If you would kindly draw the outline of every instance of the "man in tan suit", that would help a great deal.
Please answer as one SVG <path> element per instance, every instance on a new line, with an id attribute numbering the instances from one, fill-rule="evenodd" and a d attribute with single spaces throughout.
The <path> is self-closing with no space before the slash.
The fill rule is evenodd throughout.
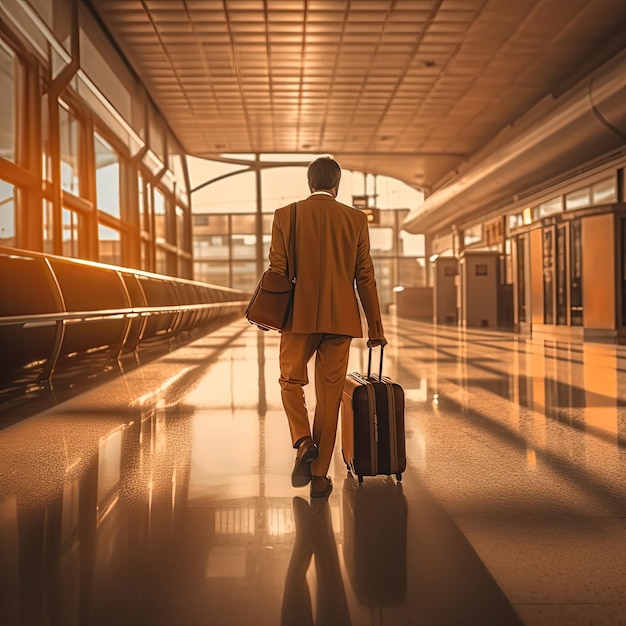
<path id="1" fill-rule="evenodd" d="M 280 350 L 280 380 L 283 405 L 288 419 L 293 446 L 298 451 L 292 477 L 293 486 L 303 486 L 311 482 L 311 497 L 327 497 L 332 490 L 332 483 L 327 474 L 335 444 L 338 416 L 348 361 L 349 349 L 352 338 L 363 336 L 358 304 L 354 287 L 355 283 L 368 325 L 368 345 L 386 345 L 381 318 L 373 265 L 371 258 L 367 217 L 364 213 L 335 200 L 341 176 L 340 166 L 327 156 L 312 162 L 308 169 L 309 197 L 297 203 L 297 221 L 295 230 L 296 282 L 292 316 L 281 335 Z M 270 253 L 270 268 L 283 275 L 287 275 L 287 253 L 290 237 L 290 206 L 276 210 L 274 215 Z M 308 384 L 307 364 L 316 353 L 315 375 L 316 406 L 312 432 L 302 386 Z"/>

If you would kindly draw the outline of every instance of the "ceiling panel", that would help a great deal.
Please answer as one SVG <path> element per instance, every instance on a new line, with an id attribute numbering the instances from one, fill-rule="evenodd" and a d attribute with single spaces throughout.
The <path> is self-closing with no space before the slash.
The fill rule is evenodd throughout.
<path id="1" fill-rule="evenodd" d="M 602 44 L 624 31 L 626 3 L 619 0 L 367 0 L 89 0 L 91 4 L 152 95 L 187 152 L 203 157 L 224 153 L 304 151 L 335 154 L 345 167 L 364 167 L 370 171 L 395 175 L 412 184 L 433 189 L 454 169 L 545 96 L 558 90 L 591 55 L 600 63 Z"/>

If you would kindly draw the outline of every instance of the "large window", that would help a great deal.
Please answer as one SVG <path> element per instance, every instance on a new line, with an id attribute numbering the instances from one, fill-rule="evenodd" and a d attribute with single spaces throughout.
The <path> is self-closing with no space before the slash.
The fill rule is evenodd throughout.
<path id="1" fill-rule="evenodd" d="M 147 217 L 150 213 L 146 211 L 145 200 L 145 190 L 144 179 L 141 173 L 138 173 L 138 177 L 137 181 L 138 187 L 138 203 L 139 225 L 140 231 L 149 232 L 149 221 Z"/>
<path id="2" fill-rule="evenodd" d="M 195 211 L 202 213 L 247 213 L 255 211 L 256 206 L 255 183 L 255 176 L 253 172 L 247 172 L 222 179 L 200 189 L 193 194 L 192 203 Z M 273 210 L 279 206 L 273 206 Z"/>
<path id="3" fill-rule="evenodd" d="M 193 194 L 194 277 L 199 280 L 242 289 L 253 289 L 258 279 L 258 264 L 267 265 L 273 215 L 276 209 L 308 195 L 305 166 L 298 164 L 260 169 L 261 208 L 257 206 L 257 178 L 253 162 L 227 163 L 189 158 L 191 186 L 197 189 Z M 366 198 L 368 208 L 373 208 L 370 223 L 370 250 L 376 269 L 376 276 L 383 307 L 394 302 L 394 289 L 399 286 L 416 287 L 427 285 L 424 236 L 404 232 L 401 227 L 410 207 L 418 205 L 423 197 L 421 193 L 402 182 L 388 177 L 343 170 L 337 200 L 353 207 L 358 199 Z M 281 155 L 260 155 L 259 161 L 279 159 Z M 257 232 L 257 207 L 262 215 L 261 232 Z M 245 159 L 245 155 L 233 155 L 233 158 Z M 306 159 L 306 155 L 301 155 L 298 160 Z"/>
<path id="4" fill-rule="evenodd" d="M 391 256 L 394 252 L 394 229 L 390 227 L 380 228 L 382 227 L 370 227 L 370 248 L 372 256 Z"/>
<path id="5" fill-rule="evenodd" d="M 255 259 L 256 257 L 256 252 L 257 236 L 253 234 L 249 234 L 233 233 L 231 236 L 231 249 L 232 258 L 236 260 Z"/>
<path id="6" fill-rule="evenodd" d="M 61 161 L 61 186 L 63 190 L 77 196 L 80 194 L 79 178 L 79 147 L 80 125 L 78 118 L 73 113 L 64 103 L 59 103 L 59 123 L 60 139 Z"/>
<path id="7" fill-rule="evenodd" d="M 99 260 L 104 263 L 119 265 L 122 263 L 121 243 L 121 235 L 120 231 L 99 224 Z"/>
<path id="8" fill-rule="evenodd" d="M 226 263 L 218 263 L 213 262 L 209 263 L 196 263 L 194 270 L 194 279 L 216 285 L 222 285 L 226 286 L 231 284 L 231 275 L 230 264 Z M 253 272 L 256 273 L 256 268 L 253 266 Z"/>
<path id="9" fill-rule="evenodd" d="M 399 247 L 398 254 L 402 256 L 417 257 L 425 258 L 425 239 L 423 234 L 413 234 L 403 230 L 399 231 Z"/>
<path id="10" fill-rule="evenodd" d="M 151 185 L 146 182 L 143 175 L 139 172 L 138 177 L 138 200 L 140 240 L 140 267 L 148 272 L 151 268 L 151 216 L 152 196 Z"/>
<path id="11" fill-rule="evenodd" d="M 99 210 L 109 214 L 117 218 L 121 218 L 120 195 L 120 160 L 116 151 L 101 137 L 96 133 L 94 138 L 96 169 L 97 203 Z"/>
<path id="12" fill-rule="evenodd" d="M 158 188 L 154 188 L 154 215 L 155 235 L 157 243 L 162 243 L 167 241 L 167 225 L 166 202 L 165 196 Z"/>
<path id="13" fill-rule="evenodd" d="M 78 257 L 78 216 L 76 212 L 68 209 L 63 209 L 62 214 L 63 248 L 63 256 Z"/>
<path id="14" fill-rule="evenodd" d="M 243 289 L 254 289 L 257 279 L 256 255 L 257 249 L 256 214 L 211 215 L 194 215 L 194 246 L 195 276 L 198 280 Z M 272 216 L 267 214 L 263 221 L 264 232 L 262 246 L 266 258 L 269 247 Z"/>
<path id="15" fill-rule="evenodd" d="M 604 180 L 594 184 L 591 188 L 592 204 L 595 205 L 611 204 L 617 202 L 617 190 L 616 177 L 613 176 Z"/>
<path id="16" fill-rule="evenodd" d="M 197 261 L 222 259 L 228 261 L 230 258 L 229 239 L 228 235 L 212 235 L 206 238 L 197 238 L 194 243 L 194 256 Z"/>
<path id="17" fill-rule="evenodd" d="M 176 225 L 177 245 L 180 250 L 183 250 L 185 247 L 185 216 L 184 211 L 182 207 L 176 206 Z"/>
<path id="18" fill-rule="evenodd" d="M 71 2 L 32 0 L 26 3 L 8 2 L 8 16 L 15 10 L 17 22 L 3 22 L 0 35 L 0 245 L 41 249 L 46 253 L 101 260 L 113 264 L 126 265 L 190 278 L 192 274 L 189 234 L 191 217 L 185 155 L 166 122 L 124 66 L 115 50 L 103 39 L 99 27 L 87 14 L 76 16 L 68 9 Z M 79 16 L 81 59 L 72 59 L 74 18 Z M 75 60 L 84 70 L 62 82 L 59 72 L 72 66 Z M 31 5 L 26 14 L 19 8 L 20 4 Z M 42 18 L 33 21 L 36 12 Z"/>
<path id="19" fill-rule="evenodd" d="M 562 196 L 557 196 L 533 208 L 533 220 L 539 220 L 553 214 L 561 212 L 563 209 L 563 200 Z"/>
<path id="20" fill-rule="evenodd" d="M 483 240 L 483 225 L 479 224 L 466 229 L 463 233 L 463 245 L 467 247 L 480 242 Z"/>
<path id="21" fill-rule="evenodd" d="M 554 324 L 554 247 L 553 243 L 554 239 L 554 232 L 553 228 L 549 227 L 544 229 L 543 234 L 543 280 L 544 302 L 544 324 Z"/>
<path id="22" fill-rule="evenodd" d="M 54 253 L 53 219 L 53 206 L 51 202 L 44 199 L 43 204 L 43 243 L 44 245 L 43 252 L 50 254 Z"/>
<path id="23" fill-rule="evenodd" d="M 526 307 L 526 256 L 527 236 L 519 236 L 516 241 L 517 263 L 517 278 L 518 314 L 518 322 L 523 323 L 527 322 Z"/>
<path id="24" fill-rule="evenodd" d="M 233 288 L 245 290 L 253 290 L 255 287 L 258 280 L 256 265 L 256 261 L 241 262 L 243 261 L 234 261 L 232 264 L 232 284 Z"/>
<path id="25" fill-rule="evenodd" d="M 16 151 L 16 108 L 15 104 L 16 96 L 15 86 L 16 80 L 16 62 L 13 54 L 0 43 L 0 157 L 13 162 L 15 161 Z"/>
<path id="26" fill-rule="evenodd" d="M 555 263 L 555 270 L 554 275 L 555 281 L 556 303 L 556 323 L 559 325 L 568 325 L 567 272 L 568 272 L 567 263 L 567 224 L 560 224 L 556 230 Z"/>
<path id="27" fill-rule="evenodd" d="M 235 215 L 231 216 L 231 253 L 230 255 L 233 260 L 252 260 L 256 259 L 256 247 L 257 243 L 256 228 L 256 214 L 248 215 Z"/>
<path id="28" fill-rule="evenodd" d="M 168 260 L 169 256 L 166 250 L 162 249 L 157 246 L 155 255 L 156 255 L 155 261 L 156 267 L 156 272 L 162 274 L 168 274 Z"/>
<path id="29" fill-rule="evenodd" d="M 385 312 L 389 305 L 393 302 L 393 287 L 395 286 L 394 265 L 394 259 L 382 258 L 373 257 L 374 268 L 381 309 Z"/>
<path id="30" fill-rule="evenodd" d="M 426 261 L 424 257 L 419 258 L 413 258 L 397 259 L 397 265 L 398 271 L 397 275 L 396 286 L 426 286 Z"/>
<path id="31" fill-rule="evenodd" d="M 151 251 L 151 242 L 143 239 L 140 242 L 140 259 L 141 269 L 149 271 L 150 267 Z"/>
<path id="32" fill-rule="evenodd" d="M 0 245 L 12 247 L 16 245 L 15 210 L 15 190 L 13 186 L 1 180 L 0 181 Z"/>

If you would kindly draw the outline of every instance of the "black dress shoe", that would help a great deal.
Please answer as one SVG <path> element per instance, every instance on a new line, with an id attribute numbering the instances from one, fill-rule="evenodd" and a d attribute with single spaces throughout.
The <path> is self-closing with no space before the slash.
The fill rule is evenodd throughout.
<path id="1" fill-rule="evenodd" d="M 312 479 L 310 496 L 313 498 L 325 498 L 329 496 L 333 489 L 332 480 L 327 476 L 313 476 Z"/>
<path id="2" fill-rule="evenodd" d="M 318 456 L 318 448 L 311 438 L 306 438 L 299 448 L 291 478 L 293 487 L 301 487 L 307 485 L 311 480 L 311 464 Z"/>

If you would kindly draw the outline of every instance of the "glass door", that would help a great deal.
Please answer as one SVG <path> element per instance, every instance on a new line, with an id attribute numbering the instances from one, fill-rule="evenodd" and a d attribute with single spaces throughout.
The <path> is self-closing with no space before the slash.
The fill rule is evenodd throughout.
<path id="1" fill-rule="evenodd" d="M 583 326 L 582 276 L 582 241 L 581 222 L 579 218 L 570 222 L 570 322 L 572 326 Z"/>
<path id="2" fill-rule="evenodd" d="M 546 227 L 543 231 L 543 282 L 544 304 L 544 324 L 554 324 L 554 227 Z"/>
<path id="3" fill-rule="evenodd" d="M 561 224 L 556 228 L 555 273 L 556 311 L 557 325 L 568 325 L 568 303 L 567 292 L 568 282 L 567 277 L 568 273 L 567 260 L 567 224 Z"/>
<path id="4" fill-rule="evenodd" d="M 527 237 L 523 235 L 517 237 L 516 242 L 517 283 L 516 287 L 517 293 L 517 320 L 519 324 L 527 322 L 526 282 L 526 253 Z"/>

